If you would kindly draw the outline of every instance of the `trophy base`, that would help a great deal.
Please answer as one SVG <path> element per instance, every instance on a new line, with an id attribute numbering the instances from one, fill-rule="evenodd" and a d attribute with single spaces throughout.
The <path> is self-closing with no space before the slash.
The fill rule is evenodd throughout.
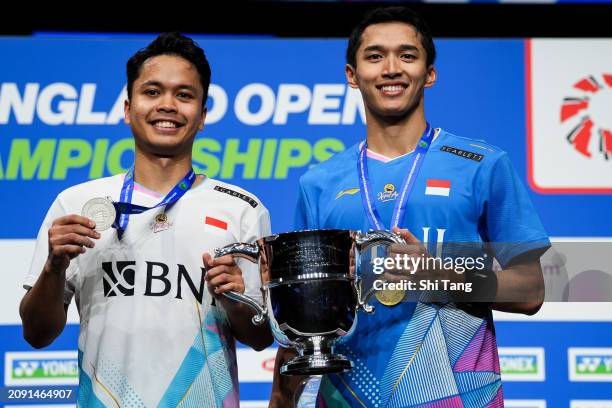
<path id="1" fill-rule="evenodd" d="M 280 373 L 284 375 L 317 375 L 344 372 L 353 369 L 353 363 L 341 354 L 315 354 L 313 355 L 298 356 L 280 367 Z"/>

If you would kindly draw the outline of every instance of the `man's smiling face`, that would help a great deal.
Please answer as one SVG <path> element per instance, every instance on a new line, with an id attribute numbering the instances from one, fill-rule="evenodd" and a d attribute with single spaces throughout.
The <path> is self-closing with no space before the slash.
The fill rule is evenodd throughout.
<path id="1" fill-rule="evenodd" d="M 203 105 L 203 90 L 197 69 L 193 64 L 181 57 L 173 55 L 161 55 L 150 58 L 142 64 L 138 78 L 133 82 L 131 99 L 125 103 L 125 122 L 131 126 L 137 149 L 144 152 L 158 156 L 169 157 L 190 150 L 197 131 L 203 129 L 206 110 Z"/>
<path id="2" fill-rule="evenodd" d="M 396 118 L 406 116 L 422 103 L 424 88 L 434 85 L 436 73 L 434 67 L 427 67 L 427 56 L 416 30 L 411 25 L 400 22 L 390 22 L 369 25 L 362 33 L 361 42 L 356 54 L 356 68 L 348 64 L 346 69 L 347 79 L 351 87 L 360 89 L 367 110 L 377 116 Z"/>

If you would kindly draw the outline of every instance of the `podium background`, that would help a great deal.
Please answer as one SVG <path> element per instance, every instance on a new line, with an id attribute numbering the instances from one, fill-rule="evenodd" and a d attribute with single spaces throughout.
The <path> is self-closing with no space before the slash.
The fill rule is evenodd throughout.
<path id="1" fill-rule="evenodd" d="M 0 253 L 4 265 L 0 291 L 0 373 L 5 373 L 1 386 L 76 383 L 74 359 L 58 352 L 75 351 L 79 317 L 71 306 L 69 324 L 59 339 L 47 349 L 24 355 L 14 353 L 34 352 L 22 339 L 17 309 L 37 230 L 56 193 L 73 184 L 125 170 L 132 162 L 130 128 L 122 123 L 125 62 L 134 51 L 146 45 L 153 36 L 66 35 L 29 38 L 0 38 L 0 55 L 11 64 L 0 64 L 0 204 Z M 530 194 L 548 233 L 554 238 L 591 241 L 611 239 L 612 165 L 594 148 L 590 158 L 580 155 L 565 138 L 583 116 L 590 114 L 597 126 L 605 127 L 612 122 L 610 87 L 602 75 L 612 73 L 612 58 L 594 50 L 612 50 L 612 40 L 557 40 L 568 49 L 586 53 L 578 59 L 558 52 L 545 40 L 445 39 L 437 41 L 439 83 L 425 94 L 428 118 L 432 125 L 466 137 L 483 139 L 507 151 Z M 193 160 L 197 171 L 239 185 L 257 195 L 271 211 L 274 232 L 291 230 L 298 177 L 312 165 L 365 138 L 364 125 L 359 106 L 360 96 L 346 89 L 344 74 L 344 40 L 218 39 L 195 36 L 208 55 L 213 71 L 208 123 L 197 139 Z M 612 306 L 602 303 L 549 303 L 534 317 L 496 314 L 507 407 L 612 407 Z M 269 394 L 274 348 L 258 353 L 239 348 L 241 395 L 245 407 L 264 406 Z M 564 97 L 585 97 L 573 84 L 591 75 L 599 81 L 603 101 L 564 123 L 546 112 L 560 113 Z M 60 370 L 36 379 L 17 367 L 30 367 L 50 358 Z M 553 185 L 565 193 L 546 191 Z"/>

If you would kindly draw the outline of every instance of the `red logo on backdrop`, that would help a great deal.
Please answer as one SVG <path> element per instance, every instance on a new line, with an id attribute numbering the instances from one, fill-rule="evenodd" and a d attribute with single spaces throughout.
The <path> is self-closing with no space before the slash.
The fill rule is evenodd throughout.
<path id="1" fill-rule="evenodd" d="M 590 76 L 581 79 L 572 86 L 583 93 L 580 97 L 565 97 L 560 112 L 560 119 L 562 123 L 570 120 L 578 123 L 568 134 L 567 139 L 577 152 L 586 157 L 592 157 L 592 152 L 588 149 L 594 136 L 599 138 L 598 144 L 600 152 L 607 161 L 612 157 L 612 114 L 612 74 L 604 74 L 599 77 Z"/>
<path id="2" fill-rule="evenodd" d="M 271 358 L 265 359 L 262 363 L 262 368 L 266 371 L 270 372 L 274 372 L 275 361 L 275 357 L 273 357 Z"/>

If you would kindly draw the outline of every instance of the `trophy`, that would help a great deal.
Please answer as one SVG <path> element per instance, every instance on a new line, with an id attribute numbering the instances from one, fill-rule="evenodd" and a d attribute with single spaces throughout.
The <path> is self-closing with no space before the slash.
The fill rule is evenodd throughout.
<path id="1" fill-rule="evenodd" d="M 252 244 L 236 243 L 215 250 L 215 257 L 227 255 L 242 257 L 259 264 L 264 302 L 263 306 L 249 297 L 235 292 L 225 292 L 226 297 L 247 304 L 257 312 L 252 323 L 259 325 L 268 320 L 274 337 L 281 346 L 295 349 L 299 355 L 280 367 L 280 373 L 288 375 L 316 375 L 350 370 L 353 366 L 351 361 L 341 354 L 334 353 L 334 344 L 339 338 L 349 335 L 356 324 L 357 310 L 361 308 L 369 314 L 375 309 L 367 303 L 373 292 L 373 288 L 362 296 L 359 276 L 360 252 L 373 245 L 385 243 L 405 243 L 400 236 L 384 231 L 374 231 L 366 233 L 344 230 L 308 230 L 273 235 L 262 238 Z"/>

